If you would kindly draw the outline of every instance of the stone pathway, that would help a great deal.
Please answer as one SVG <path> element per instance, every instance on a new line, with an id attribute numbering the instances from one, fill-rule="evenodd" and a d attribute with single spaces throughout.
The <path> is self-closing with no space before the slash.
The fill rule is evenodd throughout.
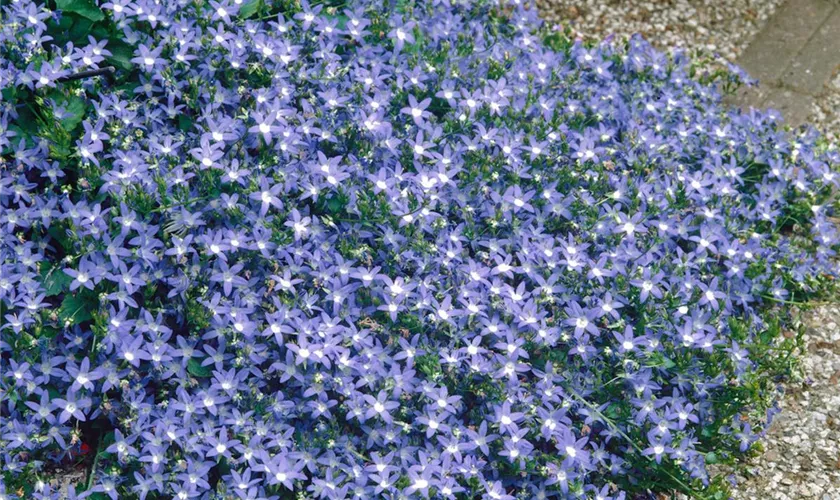
<path id="1" fill-rule="evenodd" d="M 787 0 L 775 13 L 736 62 L 761 83 L 757 88 L 744 89 L 731 101 L 738 105 L 760 108 L 775 108 L 782 112 L 787 122 L 792 125 L 804 124 L 819 108 L 824 101 L 832 101 L 833 94 L 840 92 L 834 85 L 830 86 L 832 78 L 840 69 L 840 2 L 826 0 Z M 827 109 L 822 114 L 830 116 L 840 110 Z M 836 137 L 840 131 L 823 130 Z"/>

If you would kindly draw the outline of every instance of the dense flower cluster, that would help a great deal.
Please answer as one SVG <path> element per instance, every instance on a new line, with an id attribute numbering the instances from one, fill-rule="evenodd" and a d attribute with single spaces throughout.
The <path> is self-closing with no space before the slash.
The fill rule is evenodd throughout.
<path id="1" fill-rule="evenodd" d="M 697 81 L 691 61 L 681 54 L 668 58 L 641 40 L 588 47 L 542 25 L 528 6 L 484 1 L 356 1 L 340 6 L 293 1 L 57 1 L 57 13 L 34 0 L 16 0 L 2 7 L 0 30 L 0 333 L 0 486 L 0 498 L 58 498 L 48 472 L 81 456 L 89 471 L 70 498 L 296 498 L 573 498 L 621 499 L 655 489 L 703 490 L 710 456 L 749 448 L 771 416 L 774 388 L 767 371 L 780 330 L 792 327 L 788 314 L 774 307 L 821 290 L 839 240 L 831 221 L 838 155 L 810 133 L 786 134 L 774 113 L 730 111 L 721 105 L 717 88 Z M 114 78 L 66 78 L 111 64 L 118 67 Z"/>

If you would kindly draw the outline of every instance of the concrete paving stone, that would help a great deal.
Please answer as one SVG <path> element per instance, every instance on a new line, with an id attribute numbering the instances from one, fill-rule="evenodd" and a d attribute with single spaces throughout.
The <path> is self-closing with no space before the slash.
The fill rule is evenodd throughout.
<path id="1" fill-rule="evenodd" d="M 815 99 L 810 95 L 804 94 L 791 89 L 779 88 L 773 88 L 769 92 L 762 105 L 763 108 L 770 108 L 775 109 L 781 112 L 785 120 L 789 125 L 796 126 L 802 124 L 811 113 Z"/>
<path id="2" fill-rule="evenodd" d="M 743 109 L 756 108 L 761 108 L 765 100 L 771 92 L 773 88 L 766 84 L 760 84 L 757 86 L 750 87 L 744 86 L 740 87 L 734 94 L 725 96 L 723 101 L 729 104 Z"/>
<path id="3" fill-rule="evenodd" d="M 811 38 L 812 34 L 825 22 L 827 17 L 836 9 L 835 5 L 827 0 L 788 0 L 772 17 L 765 28 L 760 32 L 738 60 L 739 64 L 752 76 L 768 83 L 778 80 L 783 74 L 785 69 Z"/>
<path id="4" fill-rule="evenodd" d="M 815 33 L 803 48 L 799 55 L 788 65 L 782 77 L 782 85 L 813 95 L 819 94 L 840 65 L 840 8 L 837 8 Z"/>

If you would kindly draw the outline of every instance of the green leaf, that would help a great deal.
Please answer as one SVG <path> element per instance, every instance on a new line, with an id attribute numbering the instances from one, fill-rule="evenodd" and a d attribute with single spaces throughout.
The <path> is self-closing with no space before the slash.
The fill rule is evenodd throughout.
<path id="1" fill-rule="evenodd" d="M 62 12 L 57 21 L 53 16 L 46 21 L 47 27 L 47 33 L 53 37 L 53 42 L 57 45 L 63 45 L 70 41 L 69 34 L 76 20 L 81 19 L 81 16 L 79 16 L 70 12 Z"/>
<path id="2" fill-rule="evenodd" d="M 12 142 L 16 145 L 20 138 L 24 138 L 34 144 L 33 137 L 38 137 L 39 125 L 38 117 L 29 106 L 19 107 L 19 114 L 18 119 L 9 124 L 9 130 L 13 130 L 18 134 Z M 23 94 L 15 96 L 19 103 L 27 101 L 32 102 L 34 106 L 37 106 L 32 95 Z"/>
<path id="3" fill-rule="evenodd" d="M 255 15 L 262 6 L 262 0 L 250 0 L 241 6 L 238 13 L 239 17 L 243 19 L 247 19 Z"/>
<path id="4" fill-rule="evenodd" d="M 110 431 L 102 437 L 100 442 L 103 449 L 108 447 L 116 442 L 116 437 L 114 431 Z"/>
<path id="5" fill-rule="evenodd" d="M 113 38 L 109 38 L 107 49 L 113 54 L 106 59 L 116 66 L 129 72 L 133 67 L 131 60 L 134 56 L 134 48 L 127 43 L 119 39 Z"/>
<path id="6" fill-rule="evenodd" d="M 103 12 L 96 4 L 94 0 L 56 0 L 56 6 L 59 11 L 75 13 L 92 21 L 96 22 L 104 20 L 105 16 Z"/>
<path id="7" fill-rule="evenodd" d="M 603 414 L 608 418 L 612 420 L 617 420 L 620 416 L 620 410 L 617 405 L 611 404 L 603 410 Z"/>
<path id="8" fill-rule="evenodd" d="M 0 90 L 0 95 L 4 101 L 9 102 L 15 100 L 17 95 L 17 87 L 10 86 Z"/>
<path id="9" fill-rule="evenodd" d="M 55 339 L 61 331 L 59 329 L 44 325 L 45 326 L 41 326 L 34 336 L 37 338 L 51 339 Z"/>
<path id="10" fill-rule="evenodd" d="M 47 232 L 67 253 L 74 251 L 74 246 L 64 223 L 60 222 L 57 224 L 52 224 Z"/>
<path id="11" fill-rule="evenodd" d="M 94 23 L 94 21 L 84 17 L 78 17 L 69 31 L 68 34 L 70 40 L 77 44 L 87 44 L 87 37 L 90 33 Z"/>
<path id="12" fill-rule="evenodd" d="M 187 371 L 193 376 L 199 378 L 208 378 L 212 375 L 212 371 L 207 367 L 201 365 L 201 361 L 194 358 L 188 360 Z"/>
<path id="13" fill-rule="evenodd" d="M 193 127 L 193 121 L 188 115 L 181 113 L 178 118 L 179 123 L 178 126 L 181 131 L 187 132 Z"/>
<path id="14" fill-rule="evenodd" d="M 708 464 L 715 464 L 719 462 L 717 454 L 713 452 L 710 452 L 705 455 L 705 462 Z"/>
<path id="15" fill-rule="evenodd" d="M 653 368 L 671 369 L 676 365 L 673 360 L 665 356 L 662 353 L 656 352 L 649 356 L 649 362 L 644 364 L 645 366 Z"/>
<path id="16" fill-rule="evenodd" d="M 64 102 L 60 104 L 64 109 L 64 115 L 60 121 L 62 128 L 68 132 L 72 132 L 82 121 L 86 112 L 85 100 L 78 96 L 70 95 Z"/>
<path id="17" fill-rule="evenodd" d="M 70 295 L 66 295 L 58 311 L 58 317 L 63 324 L 78 324 L 92 319 L 91 311 L 93 306 L 90 301 L 85 299 L 80 293 Z"/>
<path id="18" fill-rule="evenodd" d="M 62 14 L 57 24 L 57 30 L 47 30 L 51 32 L 54 31 L 59 31 L 59 33 L 65 37 L 74 24 L 75 20 L 79 19 L 79 16 L 74 15 L 69 13 L 69 11 Z M 52 20 L 50 18 L 50 23 Z"/>
<path id="19" fill-rule="evenodd" d="M 346 29 L 347 23 L 349 22 L 349 18 L 347 15 L 343 14 L 337 14 L 339 15 L 331 16 L 327 16 L 328 18 L 337 20 L 338 22 L 339 23 L 335 26 L 339 29 L 342 30 Z"/>
<path id="20" fill-rule="evenodd" d="M 108 28 L 107 23 L 97 23 L 91 28 L 90 35 L 94 37 L 96 40 L 109 39 L 108 43 L 110 44 L 112 39 L 116 38 L 119 35 L 114 35 Z"/>
<path id="21" fill-rule="evenodd" d="M 14 144 L 16 147 L 18 143 L 22 138 L 28 146 L 35 144 L 33 137 L 38 133 L 27 129 L 25 129 L 16 124 L 11 124 L 8 126 L 8 130 L 13 132 L 17 135 L 14 138 Z M 11 148 L 7 148 L 2 151 L 2 154 L 10 154 L 15 150 Z"/>
<path id="22" fill-rule="evenodd" d="M 343 211 L 344 205 L 341 200 L 337 197 L 332 197 L 327 202 L 328 213 L 332 215 L 338 214 Z"/>
<path id="23" fill-rule="evenodd" d="M 58 295 L 66 291 L 73 279 L 63 271 L 63 266 L 58 264 L 53 266 L 43 266 L 41 270 L 41 283 L 45 290 L 46 297 Z"/>

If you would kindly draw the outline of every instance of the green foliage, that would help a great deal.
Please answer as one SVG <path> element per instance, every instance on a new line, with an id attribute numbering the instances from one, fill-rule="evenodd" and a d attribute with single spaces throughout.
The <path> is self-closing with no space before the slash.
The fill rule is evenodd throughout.
<path id="1" fill-rule="evenodd" d="M 441 377 L 442 371 L 438 355 L 435 353 L 428 353 L 417 357 L 416 362 L 417 369 L 428 378 L 433 380 Z"/>
<path id="2" fill-rule="evenodd" d="M 96 4 L 93 0 L 56 0 L 56 8 L 66 13 L 74 13 L 87 19 L 94 22 L 105 20 L 105 14 Z"/>
<path id="3" fill-rule="evenodd" d="M 73 132 L 81 123 L 87 111 L 84 99 L 75 95 L 66 95 L 60 94 L 56 96 L 56 103 L 63 109 L 63 113 L 60 122 L 62 128 L 69 133 Z"/>
<path id="4" fill-rule="evenodd" d="M 248 19 L 254 17 L 259 11 L 265 7 L 263 0 L 250 0 L 242 4 L 239 10 L 239 17 L 244 19 Z"/>
<path id="5" fill-rule="evenodd" d="M 109 37 L 108 48 L 112 55 L 108 56 L 107 60 L 118 68 L 128 72 L 133 69 L 134 65 L 131 61 L 134 55 L 134 48 L 119 38 L 115 37 L 113 38 Z"/>
<path id="6" fill-rule="evenodd" d="M 45 293 L 47 297 L 59 295 L 67 291 L 69 285 L 72 281 L 72 278 L 62 271 L 64 267 L 60 263 L 53 265 L 41 265 L 40 272 L 41 282 L 45 289 Z"/>
<path id="7" fill-rule="evenodd" d="M 209 378 L 212 374 L 212 370 L 206 366 L 202 366 L 201 361 L 195 358 L 190 358 L 188 362 L 187 369 L 188 373 L 193 376 L 199 378 Z"/>
<path id="8" fill-rule="evenodd" d="M 92 319 L 92 311 L 96 305 L 95 301 L 86 293 L 78 290 L 76 294 L 66 294 L 58 310 L 58 318 L 61 323 L 70 325 L 74 324 L 78 324 Z"/>

